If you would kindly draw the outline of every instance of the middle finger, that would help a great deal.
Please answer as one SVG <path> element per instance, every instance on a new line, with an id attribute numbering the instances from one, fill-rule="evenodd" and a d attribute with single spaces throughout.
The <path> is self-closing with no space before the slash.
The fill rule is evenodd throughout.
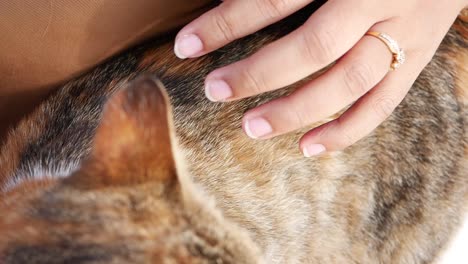
<path id="1" fill-rule="evenodd" d="M 283 38 L 266 46 L 249 58 L 217 70 L 208 75 L 205 84 L 205 90 L 208 98 L 213 101 L 223 101 L 243 98 L 268 91 L 284 87 L 306 77 L 331 63 L 340 57 L 353 47 L 365 33 L 376 21 L 380 15 L 370 11 L 375 9 L 365 1 L 332 0 L 328 2 L 312 15 L 304 25 L 295 31 Z"/>
<path id="2" fill-rule="evenodd" d="M 251 110 L 245 114 L 243 125 L 245 131 L 251 138 L 267 138 L 281 134 L 303 127 L 308 126 L 333 115 L 352 103 L 366 93 L 382 80 L 386 75 L 393 57 L 387 47 L 372 37 L 366 36 L 329 70 L 318 78 L 312 81 L 286 97 L 278 99 Z M 270 129 L 264 129 L 265 125 L 269 125 Z"/>

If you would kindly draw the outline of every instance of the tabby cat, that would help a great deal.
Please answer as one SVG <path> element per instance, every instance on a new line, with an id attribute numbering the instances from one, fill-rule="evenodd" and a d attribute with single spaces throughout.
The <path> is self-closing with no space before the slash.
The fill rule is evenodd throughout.
<path id="1" fill-rule="evenodd" d="M 343 151 L 328 153 L 312 158 L 304 158 L 296 145 L 303 130 L 265 141 L 253 141 L 243 134 L 240 120 L 245 111 L 274 98 L 285 95 L 300 85 L 231 103 L 211 103 L 204 96 L 203 81 L 208 72 L 247 56 L 262 46 L 296 29 L 324 1 L 317 1 L 288 19 L 199 59 L 183 61 L 177 59 L 172 50 L 172 36 L 141 45 L 110 60 L 88 73 L 64 85 L 12 131 L 2 147 L 0 157 L 0 263 L 257 263 L 433 263 L 458 229 L 465 213 L 468 199 L 468 70 L 468 24 L 461 19 L 457 20 L 432 61 L 422 73 L 403 102 L 387 120 L 369 136 Z"/>

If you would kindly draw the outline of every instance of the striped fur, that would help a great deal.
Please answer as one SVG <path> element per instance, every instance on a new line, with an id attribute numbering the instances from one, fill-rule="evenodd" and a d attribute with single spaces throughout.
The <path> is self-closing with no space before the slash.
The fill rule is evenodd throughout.
<path id="1" fill-rule="evenodd" d="M 203 77 L 214 69 L 247 56 L 263 45 L 288 33 L 301 24 L 323 1 L 317 1 L 289 19 L 199 59 L 180 62 L 173 54 L 170 39 L 159 39 L 130 50 L 63 86 L 12 132 L 0 154 L 0 235 L 0 263 L 258 263 L 263 260 L 267 263 L 432 263 L 460 225 L 468 199 L 468 123 L 466 59 L 468 55 L 467 24 L 462 17 L 457 20 L 430 64 L 424 70 L 403 102 L 389 118 L 369 136 L 344 151 L 326 154 L 312 159 L 303 158 L 295 145 L 303 130 L 265 141 L 252 141 L 241 132 L 240 121 L 245 111 L 271 99 L 287 94 L 300 84 L 278 91 L 231 103 L 210 103 L 203 94 Z M 165 97 L 161 89 L 168 92 L 170 104 Z"/>

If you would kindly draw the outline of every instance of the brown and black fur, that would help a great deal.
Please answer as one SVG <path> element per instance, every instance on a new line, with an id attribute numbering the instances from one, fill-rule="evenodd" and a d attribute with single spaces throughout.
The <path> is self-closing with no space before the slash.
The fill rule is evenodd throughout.
<path id="1" fill-rule="evenodd" d="M 252 141 L 241 132 L 240 121 L 245 111 L 271 99 L 286 94 L 297 86 L 232 103 L 210 103 L 203 94 L 203 78 L 212 70 L 247 56 L 263 45 L 286 34 L 298 26 L 320 5 L 320 0 L 288 19 L 200 59 L 181 61 L 173 56 L 171 39 L 154 41 L 124 53 L 62 87 L 11 133 L 0 154 L 0 263 L 262 263 L 413 263 L 432 263 L 457 229 L 465 213 L 468 199 L 468 107 L 468 24 L 462 17 L 457 20 L 433 59 L 420 76 L 403 102 L 387 120 L 369 136 L 344 151 L 325 154 L 311 159 L 304 158 L 296 147 L 302 130 L 265 141 Z M 164 99 L 163 83 L 170 99 Z M 31 180 L 40 172 L 43 180 Z"/>

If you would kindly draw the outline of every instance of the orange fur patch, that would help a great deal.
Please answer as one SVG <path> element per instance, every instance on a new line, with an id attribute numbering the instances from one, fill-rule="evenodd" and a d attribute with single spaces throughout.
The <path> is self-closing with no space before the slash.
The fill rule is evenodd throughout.
<path id="1" fill-rule="evenodd" d="M 187 71 L 195 71 L 198 69 L 203 69 L 207 64 L 207 57 L 203 57 L 198 59 L 185 60 L 178 63 L 173 63 L 179 60 L 175 55 L 172 48 L 173 44 L 172 43 L 168 43 L 158 47 L 158 51 L 151 50 L 145 53 L 141 61 L 138 65 L 139 69 L 147 69 L 147 68 L 151 71 L 158 71 L 164 68 L 164 73 L 167 75 L 174 75 L 176 76 L 187 73 Z"/>
<path id="2" fill-rule="evenodd" d="M 468 51 L 464 50 L 462 50 L 456 54 L 457 55 L 452 57 L 456 60 L 457 70 L 457 78 L 455 91 L 457 96 L 461 102 L 462 102 L 468 106 L 468 67 L 467 69 L 468 61 Z M 467 36 L 468 38 L 468 33 Z"/>
<path id="3" fill-rule="evenodd" d="M 7 138 L 6 143 L 0 153 L 0 190 L 9 179 L 8 178 L 14 173 L 20 161 L 22 151 L 24 150 L 28 143 L 34 141 L 42 135 L 48 120 L 43 111 L 37 111 L 29 118 L 21 122 L 17 128 L 11 132 Z M 40 122 L 31 122 L 28 120 L 37 120 Z"/>
<path id="4" fill-rule="evenodd" d="M 116 93 L 105 106 L 101 123 L 98 128 L 95 136 L 93 150 L 88 160 L 84 162 L 81 169 L 72 176 L 72 181 L 77 181 L 81 184 L 95 187 L 113 185 L 137 184 L 149 181 L 171 181 L 175 175 L 175 165 L 171 149 L 172 117 L 170 113 L 169 99 L 164 90 L 163 86 L 158 80 L 154 80 L 150 77 L 145 76 L 139 78 L 131 83 L 125 88 Z"/>

